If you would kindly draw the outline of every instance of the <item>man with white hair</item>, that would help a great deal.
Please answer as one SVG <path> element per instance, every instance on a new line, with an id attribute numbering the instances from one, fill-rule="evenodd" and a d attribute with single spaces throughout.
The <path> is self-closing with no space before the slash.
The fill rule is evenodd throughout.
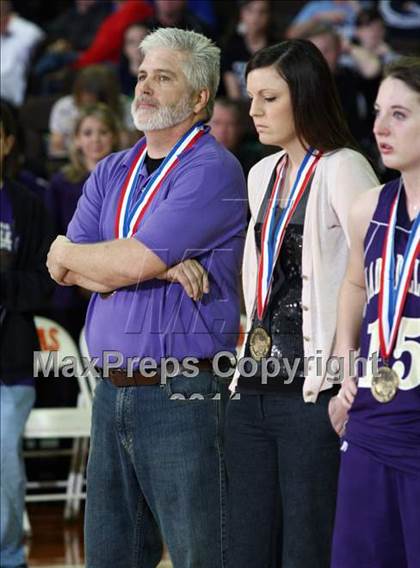
<path id="1" fill-rule="evenodd" d="M 246 215 L 245 181 L 238 161 L 211 136 L 205 123 L 211 116 L 219 78 L 219 50 L 210 40 L 194 32 L 162 27 L 145 38 L 140 46 L 143 55 L 132 110 L 136 126 L 146 134 L 132 149 L 106 157 L 91 174 L 65 237 L 58 237 L 49 252 L 48 265 L 52 278 L 62 285 L 80 285 L 93 291 L 87 315 L 86 330 L 88 349 L 103 377 L 111 357 L 113 367 L 100 382 L 95 392 L 86 510 L 86 551 L 88 568 L 153 568 L 161 557 L 160 533 L 167 544 L 174 568 L 218 568 L 224 566 L 224 487 L 221 439 L 221 412 L 217 377 L 212 371 L 214 356 L 220 351 L 234 352 L 239 318 L 238 278 L 243 246 Z M 169 356 L 172 361 L 172 372 L 167 363 Z M 202 284 L 196 285 L 198 273 Z"/>

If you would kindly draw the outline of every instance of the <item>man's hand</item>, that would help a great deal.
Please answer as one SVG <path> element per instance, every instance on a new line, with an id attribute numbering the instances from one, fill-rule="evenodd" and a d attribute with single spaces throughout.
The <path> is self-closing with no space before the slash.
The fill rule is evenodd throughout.
<path id="1" fill-rule="evenodd" d="M 353 378 L 347 378 L 343 383 L 341 388 L 337 396 L 333 397 L 330 401 L 328 410 L 331 423 L 335 431 L 340 437 L 344 435 L 346 426 L 348 419 L 348 413 L 352 405 L 357 392 L 357 387 Z"/>
<path id="2" fill-rule="evenodd" d="M 56 282 L 61 285 L 68 285 L 64 281 L 67 272 L 67 268 L 63 264 L 62 260 L 64 247 L 67 247 L 71 241 L 66 237 L 62 235 L 59 235 L 52 244 L 48 253 L 46 265 L 48 269 L 50 275 L 52 279 Z"/>
<path id="3" fill-rule="evenodd" d="M 209 285 L 208 274 L 199 262 L 193 259 L 191 259 L 180 263 L 162 273 L 158 278 L 181 284 L 188 296 L 196 301 L 202 299 L 203 295 L 209 292 Z"/>

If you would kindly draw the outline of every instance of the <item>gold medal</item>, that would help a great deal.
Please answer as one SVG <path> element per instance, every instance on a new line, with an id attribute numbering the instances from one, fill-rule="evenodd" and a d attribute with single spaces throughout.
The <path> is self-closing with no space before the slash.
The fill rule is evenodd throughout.
<path id="1" fill-rule="evenodd" d="M 251 333 L 249 341 L 249 346 L 251 355 L 255 361 L 259 362 L 263 358 L 267 356 L 270 352 L 271 348 L 271 337 L 263 327 L 257 326 Z"/>
<path id="2" fill-rule="evenodd" d="M 400 379 L 396 372 L 386 366 L 379 368 L 377 374 L 373 376 L 372 380 L 371 389 L 372 394 L 377 401 L 381 403 L 386 403 L 391 401 L 395 396 L 399 387 Z"/>

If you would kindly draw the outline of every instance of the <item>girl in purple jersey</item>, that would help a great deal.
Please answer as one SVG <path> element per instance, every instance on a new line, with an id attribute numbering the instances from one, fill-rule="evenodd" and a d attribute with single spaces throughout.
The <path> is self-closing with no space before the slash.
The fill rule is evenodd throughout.
<path id="1" fill-rule="evenodd" d="M 360 356 L 368 361 L 359 366 L 356 381 L 349 371 L 338 395 L 330 402 L 330 417 L 335 430 L 343 436 L 341 465 L 331 568 L 414 568 L 419 566 L 420 544 L 420 238 L 420 58 L 403 58 L 388 67 L 377 96 L 374 132 L 385 166 L 402 172 L 400 178 L 362 195 L 354 205 L 350 214 L 351 249 L 347 272 L 340 292 L 335 353 L 349 362 L 352 351 L 360 348 Z M 378 365 L 372 364 L 376 352 Z"/>

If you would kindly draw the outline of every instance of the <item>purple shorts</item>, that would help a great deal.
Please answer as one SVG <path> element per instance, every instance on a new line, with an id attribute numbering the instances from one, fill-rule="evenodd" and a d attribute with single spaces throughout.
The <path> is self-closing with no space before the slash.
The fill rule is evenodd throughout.
<path id="1" fill-rule="evenodd" d="M 331 568 L 420 568 L 420 476 L 403 472 L 384 465 L 375 459 L 365 450 L 353 445 L 349 442 L 343 441 L 333 545 Z"/>

